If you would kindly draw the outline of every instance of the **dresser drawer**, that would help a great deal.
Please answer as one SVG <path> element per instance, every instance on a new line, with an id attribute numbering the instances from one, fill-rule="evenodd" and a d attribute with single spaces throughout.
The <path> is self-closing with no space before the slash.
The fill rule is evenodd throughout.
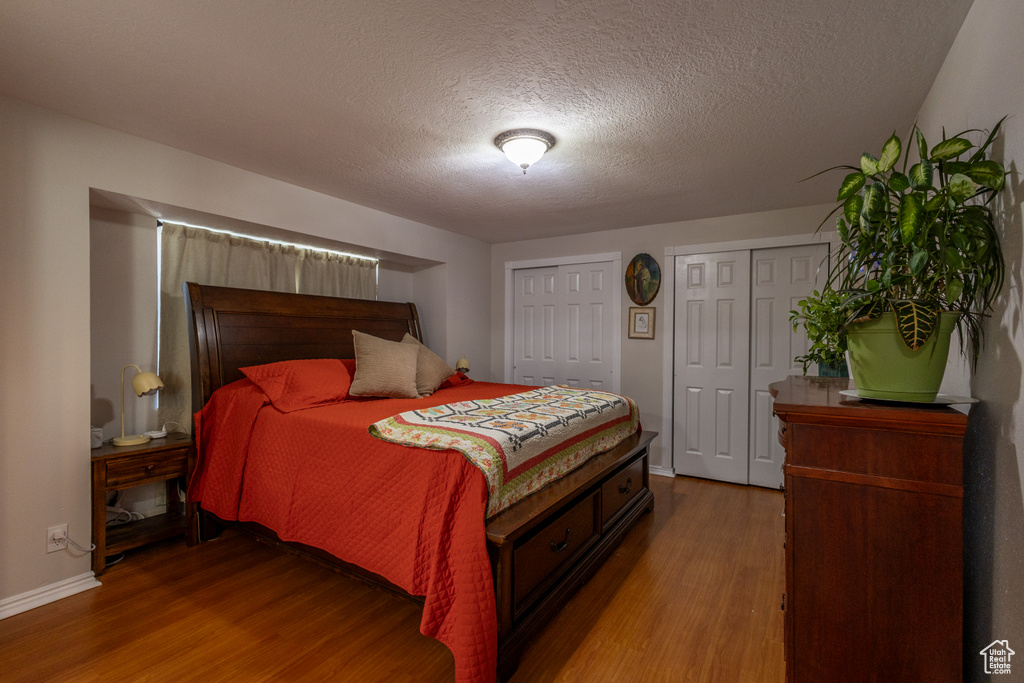
<path id="1" fill-rule="evenodd" d="M 596 519 L 598 496 L 595 491 L 546 524 L 532 537 L 514 550 L 515 575 L 514 600 L 516 612 L 531 603 L 549 583 L 557 577 L 560 568 L 575 556 L 578 552 L 587 547 L 598 538 Z"/>
<path id="2" fill-rule="evenodd" d="M 136 485 L 152 481 L 164 480 L 171 476 L 178 475 L 183 476 L 187 473 L 188 461 L 188 447 L 156 453 L 148 456 L 137 456 L 121 459 L 111 459 L 106 462 L 106 486 L 111 489 Z"/>
<path id="3" fill-rule="evenodd" d="M 646 456 L 635 461 L 614 475 L 602 485 L 601 507 L 602 511 L 602 528 L 607 527 L 617 515 L 644 487 L 643 473 Z"/>

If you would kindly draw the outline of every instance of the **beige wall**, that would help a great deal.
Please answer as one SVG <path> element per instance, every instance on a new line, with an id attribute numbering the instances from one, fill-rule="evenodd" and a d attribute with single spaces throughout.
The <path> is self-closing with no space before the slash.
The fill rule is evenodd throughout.
<path id="1" fill-rule="evenodd" d="M 45 531 L 48 526 L 68 522 L 71 537 L 83 546 L 90 541 L 89 429 L 91 417 L 90 187 L 393 253 L 413 256 L 443 264 L 410 274 L 407 282 L 424 317 L 433 316 L 426 326 L 436 347 L 463 351 L 479 360 L 480 379 L 489 365 L 489 332 L 487 328 L 489 247 L 482 242 L 376 211 L 6 98 L 0 98 L 0 282 L 3 292 L 0 331 L 0 600 L 89 573 L 89 555 L 70 551 L 45 554 Z M 443 354 L 452 365 L 459 356 Z"/>
<path id="2" fill-rule="evenodd" d="M 505 351 L 505 263 L 547 258 L 614 252 L 622 252 L 623 268 L 635 254 L 646 252 L 657 260 L 664 274 L 667 265 L 665 248 L 813 233 L 832 207 L 817 206 L 598 232 L 582 235 L 496 244 L 491 250 L 491 376 L 503 379 Z M 671 324 L 671 312 L 664 309 L 665 294 L 660 291 L 652 304 L 656 309 L 655 340 L 627 339 L 628 308 L 633 304 L 626 293 L 624 284 L 620 283 L 621 309 L 621 392 L 637 401 L 641 411 L 642 423 L 646 429 L 663 432 L 663 385 L 672 370 L 662 364 L 667 326 Z M 669 448 L 660 434 L 652 446 L 652 465 L 667 468 L 672 466 Z"/>
<path id="3" fill-rule="evenodd" d="M 1024 71 L 1024 52 L 1020 44 L 1020 31 L 1024 24 L 1024 3 L 1019 0 L 976 0 L 919 114 L 919 123 L 931 145 L 941 138 L 943 125 L 949 134 L 969 128 L 990 128 L 1002 116 L 1009 115 L 993 154 L 1011 171 L 996 209 L 1007 266 L 1007 281 L 996 312 L 985 326 L 987 343 L 977 369 L 970 381 L 970 392 L 983 401 L 975 409 L 965 455 L 965 679 L 986 680 L 979 651 L 995 639 L 1008 639 L 1011 648 L 1024 654 L 1024 503 L 1021 484 L 1024 479 L 1024 373 L 1021 366 L 1024 355 L 1024 293 L 1022 289 L 1024 180 L 1020 168 L 1024 160 L 1024 89 L 1020 76 Z M 1010 663 L 1019 677 L 1024 669 L 1024 655 L 1019 653 Z"/>

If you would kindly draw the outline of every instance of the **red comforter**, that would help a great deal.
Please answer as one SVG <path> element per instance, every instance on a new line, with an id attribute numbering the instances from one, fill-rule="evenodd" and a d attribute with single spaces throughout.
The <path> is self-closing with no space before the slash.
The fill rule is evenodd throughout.
<path id="1" fill-rule="evenodd" d="M 496 674 L 497 630 L 492 577 L 485 536 L 486 481 L 483 474 L 458 452 L 414 449 L 381 441 L 369 435 L 367 425 L 397 413 L 462 400 L 498 397 L 526 389 L 516 386 L 482 383 L 444 389 L 425 399 L 390 399 L 344 403 L 285 413 L 273 408 L 262 391 L 248 380 L 241 380 L 218 390 L 196 418 L 198 464 L 188 497 L 223 519 L 256 522 L 273 530 L 283 539 L 316 547 L 378 574 L 412 594 L 426 597 L 420 631 L 443 642 L 454 654 L 457 681 L 493 681 Z"/>

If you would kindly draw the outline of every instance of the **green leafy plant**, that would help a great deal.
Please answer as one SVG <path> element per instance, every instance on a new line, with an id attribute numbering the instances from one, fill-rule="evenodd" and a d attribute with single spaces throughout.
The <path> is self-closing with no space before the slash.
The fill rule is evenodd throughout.
<path id="1" fill-rule="evenodd" d="M 975 363 L 982 344 L 982 317 L 989 312 L 1003 285 L 1005 267 L 990 203 L 1006 181 L 1003 165 L 985 157 L 1005 118 L 997 123 L 981 145 L 974 145 L 966 136 L 984 131 L 965 130 L 930 147 L 916 124 L 910 133 L 916 142 L 917 162 L 910 165 L 911 146 L 905 150 L 895 132 L 885 143 L 878 158 L 865 152 L 858 166 L 836 166 L 811 177 L 839 169 L 848 170 L 837 194 L 838 205 L 821 224 L 825 225 L 835 214 L 840 245 L 832 260 L 823 289 L 800 301 L 790 317 L 795 329 L 803 324 L 811 343 L 807 354 L 795 359 L 806 367 L 813 362 L 835 363 L 846 352 L 846 327 L 852 322 L 876 317 L 893 310 L 901 336 L 909 348 L 917 349 L 929 339 L 936 326 L 940 310 L 959 313 L 957 328 L 965 353 L 969 342 L 971 362 Z M 902 169 L 895 167 L 902 156 Z"/>

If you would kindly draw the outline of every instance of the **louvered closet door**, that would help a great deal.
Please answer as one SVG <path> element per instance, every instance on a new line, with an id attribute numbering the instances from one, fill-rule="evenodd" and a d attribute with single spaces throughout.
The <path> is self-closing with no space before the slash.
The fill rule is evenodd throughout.
<path id="1" fill-rule="evenodd" d="M 674 424 L 673 458 L 675 471 L 680 474 L 747 484 L 748 470 L 749 337 L 750 251 L 736 251 L 676 257 Z"/>
<path id="2" fill-rule="evenodd" d="M 536 268 L 514 271 L 514 286 L 513 381 L 518 384 L 549 386 L 556 383 L 557 374 L 555 316 L 558 299 L 556 284 L 558 268 Z"/>

